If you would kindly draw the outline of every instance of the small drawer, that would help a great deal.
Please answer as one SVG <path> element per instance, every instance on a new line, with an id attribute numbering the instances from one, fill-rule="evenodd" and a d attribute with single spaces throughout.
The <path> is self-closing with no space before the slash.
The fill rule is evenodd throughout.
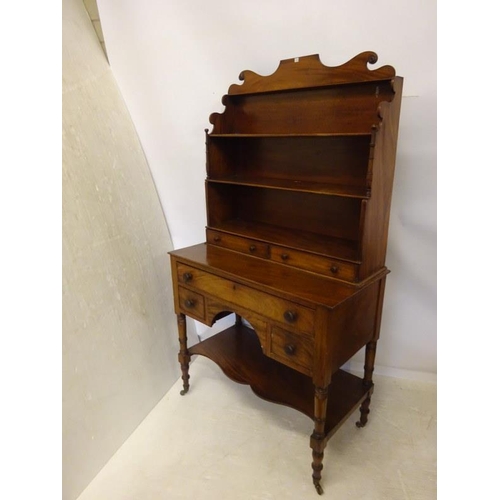
<path id="1" fill-rule="evenodd" d="M 309 308 L 253 288 L 192 267 L 178 262 L 177 267 L 177 275 L 179 284 L 184 284 L 201 292 L 226 302 L 235 304 L 275 321 L 285 324 L 290 328 L 305 332 L 312 333 L 314 329 L 314 310 Z"/>
<path id="2" fill-rule="evenodd" d="M 284 330 L 274 325 L 271 330 L 270 352 L 270 356 L 280 362 L 309 375 L 312 371 L 314 346 L 312 338 Z"/>
<path id="3" fill-rule="evenodd" d="M 321 274 L 327 276 L 351 282 L 357 281 L 358 269 L 357 265 L 308 253 L 277 246 L 272 246 L 270 250 L 271 260 L 287 265 Z"/>
<path id="4" fill-rule="evenodd" d="M 207 229 L 207 235 L 206 233 L 207 243 L 223 247 L 232 250 L 262 258 L 269 258 L 269 245 L 258 241 L 225 233 Z"/>
<path id="5" fill-rule="evenodd" d="M 188 315 L 203 320 L 205 316 L 205 304 L 203 295 L 194 292 L 183 287 L 179 286 L 178 288 L 179 308 Z"/>

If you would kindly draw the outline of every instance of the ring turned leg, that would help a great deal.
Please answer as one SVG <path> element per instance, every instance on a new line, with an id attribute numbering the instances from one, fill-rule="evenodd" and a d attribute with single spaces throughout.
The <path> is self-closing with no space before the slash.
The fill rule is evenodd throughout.
<path id="1" fill-rule="evenodd" d="M 320 483 L 323 466 L 322 462 L 324 454 L 324 449 L 326 445 L 325 432 L 325 426 L 328 391 L 328 387 L 325 388 L 317 387 L 315 389 L 314 416 L 314 430 L 311 436 L 310 443 L 312 450 L 313 461 L 312 463 L 313 475 L 312 473 L 313 483 L 319 495 L 323 494 L 323 490 Z"/>
<path id="2" fill-rule="evenodd" d="M 179 333 L 180 351 L 178 357 L 179 362 L 181 367 L 183 384 L 183 389 L 179 394 L 184 395 L 188 392 L 189 388 L 189 369 L 190 355 L 187 346 L 187 341 L 186 318 L 185 314 L 181 313 L 177 315 L 178 329 Z"/>
<path id="3" fill-rule="evenodd" d="M 366 345 L 365 356 L 364 375 L 363 382 L 363 386 L 370 389 L 373 385 L 372 379 L 374 368 L 375 357 L 376 351 L 376 341 L 371 341 Z M 356 422 L 356 427 L 361 428 L 366 425 L 368 419 L 368 415 L 370 412 L 369 408 L 371 400 L 371 391 L 361 405 L 360 410 L 361 415 L 360 420 Z"/>

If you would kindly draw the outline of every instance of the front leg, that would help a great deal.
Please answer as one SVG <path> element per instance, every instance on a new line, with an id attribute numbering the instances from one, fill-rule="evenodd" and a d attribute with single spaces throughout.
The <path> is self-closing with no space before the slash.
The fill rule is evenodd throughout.
<path id="1" fill-rule="evenodd" d="M 183 389 L 179 394 L 184 395 L 189 391 L 189 369 L 190 355 L 187 346 L 187 340 L 186 317 L 182 312 L 177 315 L 178 328 L 180 347 L 178 358 L 181 368 L 183 384 Z"/>
<path id="2" fill-rule="evenodd" d="M 323 466 L 324 448 L 326 447 L 325 430 L 326 414 L 328 395 L 328 388 L 315 387 L 314 418 L 314 430 L 311 436 L 310 443 L 312 450 L 313 461 L 312 463 L 313 475 L 312 473 L 313 483 L 319 495 L 323 494 L 323 490 L 320 483 Z"/>

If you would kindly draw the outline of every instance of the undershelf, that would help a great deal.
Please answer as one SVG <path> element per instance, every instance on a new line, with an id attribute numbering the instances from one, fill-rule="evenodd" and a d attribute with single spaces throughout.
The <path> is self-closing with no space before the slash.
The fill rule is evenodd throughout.
<path id="1" fill-rule="evenodd" d="M 209 358 L 217 364 L 228 377 L 236 382 L 249 385 L 255 394 L 265 400 L 293 408 L 314 419 L 314 388 L 312 379 L 265 356 L 262 351 L 257 335 L 248 327 L 241 325 L 235 325 L 190 348 L 190 355 L 198 354 Z M 325 431 L 329 438 L 361 403 L 371 389 L 363 388 L 362 379 L 340 369 L 333 375 L 329 390 Z"/>

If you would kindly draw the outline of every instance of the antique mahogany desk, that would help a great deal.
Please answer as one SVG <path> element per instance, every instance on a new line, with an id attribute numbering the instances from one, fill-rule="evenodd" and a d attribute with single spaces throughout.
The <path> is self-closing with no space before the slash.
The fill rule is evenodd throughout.
<path id="1" fill-rule="evenodd" d="M 206 131 L 207 172 L 206 187 L 207 218 L 206 243 L 171 252 L 175 310 L 178 318 L 183 395 L 189 390 L 189 360 L 195 353 L 210 358 L 234 381 L 247 384 L 263 399 L 292 407 L 314 420 L 311 438 L 313 482 L 319 494 L 323 453 L 328 440 L 356 408 L 360 407 L 359 428 L 366 424 L 369 411 L 376 345 L 379 335 L 386 274 L 385 259 L 403 79 L 388 65 L 371 71 L 366 65 L 377 62 L 377 54 L 365 51 L 339 67 L 325 67 L 317 55 L 283 60 L 273 75 L 262 77 L 248 70 L 241 73 L 242 84 L 233 84 L 222 100 L 226 111 L 210 115 L 213 132 Z M 237 314 L 234 326 L 188 349 L 186 334 L 186 315 L 208 325 L 233 312 Z M 339 368 L 364 346 L 366 350 L 363 380 Z"/>

